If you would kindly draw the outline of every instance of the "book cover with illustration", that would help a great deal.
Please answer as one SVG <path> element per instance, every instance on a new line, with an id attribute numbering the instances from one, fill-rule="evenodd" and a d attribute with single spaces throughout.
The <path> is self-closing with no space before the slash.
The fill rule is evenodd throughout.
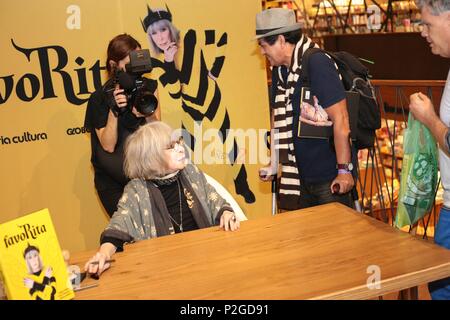
<path id="1" fill-rule="evenodd" d="M 332 136 L 333 132 L 332 122 L 330 121 L 326 112 L 319 104 L 318 100 L 312 93 L 310 87 L 302 87 L 301 90 L 300 109 L 298 125 L 298 132 L 297 134 L 299 138 L 309 138 L 328 139 Z"/>
<path id="2" fill-rule="evenodd" d="M 65 300 L 74 298 L 74 293 L 68 279 L 67 269 L 48 209 L 44 209 L 25 216 L 0 224 L 0 268 L 8 300 Z"/>

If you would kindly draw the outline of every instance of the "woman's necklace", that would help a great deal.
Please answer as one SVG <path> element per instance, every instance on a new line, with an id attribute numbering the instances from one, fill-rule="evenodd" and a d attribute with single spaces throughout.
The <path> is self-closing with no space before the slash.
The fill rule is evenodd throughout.
<path id="1" fill-rule="evenodd" d="M 179 203 L 180 217 L 180 221 L 179 225 L 171 215 L 169 212 L 169 217 L 172 221 L 174 223 L 179 227 L 180 232 L 183 232 L 183 223 L 182 206 L 181 193 L 181 189 L 180 184 L 178 179 L 175 181 L 177 181 L 179 197 Z"/>

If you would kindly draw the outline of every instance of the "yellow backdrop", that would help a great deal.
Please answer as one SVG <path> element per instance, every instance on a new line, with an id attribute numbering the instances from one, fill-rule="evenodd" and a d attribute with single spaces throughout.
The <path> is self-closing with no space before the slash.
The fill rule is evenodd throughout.
<path id="1" fill-rule="evenodd" d="M 90 138 L 83 128 L 86 102 L 96 85 L 105 79 L 104 69 L 107 43 L 117 34 L 127 32 L 139 40 L 144 48 L 150 47 L 140 22 L 147 12 L 147 3 L 153 8 L 163 7 L 167 4 L 173 15 L 175 24 L 181 31 L 181 38 L 189 28 L 199 33 L 207 29 L 216 30 L 217 34 L 227 33 L 228 39 L 225 54 L 225 62 L 218 81 L 222 95 L 222 103 L 226 106 L 232 129 L 265 129 L 269 127 L 268 102 L 264 63 L 253 40 L 255 15 L 261 8 L 260 0 L 231 1 L 211 0 L 177 0 L 155 1 L 127 0 L 76 1 L 58 0 L 45 0 L 35 1 L 17 0 L 0 3 L 0 49 L 2 53 L 0 68 L 0 150 L 1 164 L 0 223 L 43 208 L 49 208 L 62 247 L 74 251 L 97 247 L 99 236 L 108 220 L 97 197 L 93 183 L 93 172 L 90 162 Z M 234 196 L 250 219 L 270 214 L 270 185 L 259 182 L 257 170 L 261 164 L 246 164 L 249 184 L 256 197 L 256 203 L 246 204 L 242 197 L 235 195 L 231 165 L 199 165 L 202 169 L 220 181 Z M 182 113 L 177 105 L 172 103 L 163 88 L 159 88 L 163 120 L 175 127 L 179 126 Z M 251 146 L 245 145 L 241 148 L 248 153 Z"/>

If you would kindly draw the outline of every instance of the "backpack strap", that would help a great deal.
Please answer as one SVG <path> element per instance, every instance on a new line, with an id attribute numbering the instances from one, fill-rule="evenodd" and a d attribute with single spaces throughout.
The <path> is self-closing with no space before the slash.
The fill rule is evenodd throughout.
<path id="1" fill-rule="evenodd" d="M 336 53 L 317 48 L 310 48 L 303 53 L 302 60 L 302 74 L 301 78 L 302 82 L 305 87 L 310 87 L 309 66 L 309 60 L 310 56 L 318 52 L 322 52 L 327 55 L 330 59 L 337 67 L 337 71 L 343 84 L 346 91 L 354 91 L 354 87 L 355 85 L 354 81 L 357 77 L 352 67 L 355 65 L 355 67 L 360 68 L 360 66 L 354 64 L 360 64 L 364 69 L 365 67 L 358 62 L 357 58 L 356 58 L 346 52 L 340 52 Z M 349 64 L 348 59 L 352 59 L 353 64 Z M 361 78 L 362 80 L 366 78 Z"/>
<path id="2" fill-rule="evenodd" d="M 309 66 L 309 60 L 310 56 L 318 52 L 322 52 L 326 53 L 327 52 L 319 48 L 308 48 L 303 54 L 301 60 L 301 81 L 303 86 L 306 87 L 310 87 Z"/>

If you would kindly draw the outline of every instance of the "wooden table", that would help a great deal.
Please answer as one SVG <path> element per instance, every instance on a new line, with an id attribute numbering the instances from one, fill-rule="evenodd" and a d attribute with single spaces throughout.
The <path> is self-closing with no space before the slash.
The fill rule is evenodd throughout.
<path id="1" fill-rule="evenodd" d="M 450 276 L 450 251 L 412 236 L 343 206 L 335 203 L 243 222 L 238 232 L 223 232 L 216 227 L 143 241 L 126 246 L 124 252 L 116 254 L 112 268 L 102 274 L 97 287 L 77 292 L 76 299 L 272 299 L 366 299 L 405 289 Z M 70 262 L 83 265 L 94 252 L 77 253 Z M 367 281 L 379 268 L 381 280 L 378 284 L 369 281 L 374 288 L 368 288 Z"/>

